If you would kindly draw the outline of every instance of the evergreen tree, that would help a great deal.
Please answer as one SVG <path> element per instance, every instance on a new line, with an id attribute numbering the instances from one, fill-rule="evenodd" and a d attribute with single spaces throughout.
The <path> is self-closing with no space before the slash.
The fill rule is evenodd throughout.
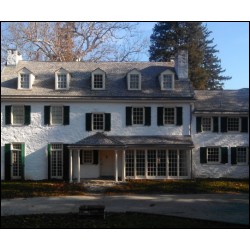
<path id="1" fill-rule="evenodd" d="M 149 61 L 168 61 L 176 54 L 179 49 L 187 49 L 189 54 L 189 78 L 195 89 L 221 89 L 223 86 L 223 80 L 227 80 L 231 78 L 220 75 L 226 70 L 221 70 L 220 61 L 215 54 L 219 51 L 215 49 L 216 45 L 213 45 L 213 39 L 208 40 L 211 33 L 208 31 L 206 27 L 202 25 L 202 22 L 158 22 L 155 26 L 153 32 L 150 38 L 151 40 L 151 44 L 149 52 L 150 56 Z"/>

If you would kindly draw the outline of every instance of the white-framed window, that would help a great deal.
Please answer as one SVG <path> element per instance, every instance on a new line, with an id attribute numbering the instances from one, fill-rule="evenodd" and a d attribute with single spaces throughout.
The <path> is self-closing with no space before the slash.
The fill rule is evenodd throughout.
<path id="1" fill-rule="evenodd" d="M 227 120 L 227 130 L 230 132 L 239 132 L 240 130 L 240 118 L 234 117 L 228 117 Z"/>
<path id="2" fill-rule="evenodd" d="M 11 178 L 14 179 L 20 179 L 21 177 L 22 170 L 21 167 L 22 160 L 21 151 L 22 153 L 21 147 L 21 143 L 12 143 L 11 146 L 11 167 L 12 165 L 11 174 Z"/>
<path id="3" fill-rule="evenodd" d="M 20 85 L 22 89 L 29 89 L 30 77 L 30 75 L 28 74 L 21 73 L 20 76 L 21 80 L 20 78 Z"/>
<path id="4" fill-rule="evenodd" d="M 15 125 L 23 125 L 24 123 L 25 115 L 25 111 L 24 106 L 19 106 L 13 105 L 12 108 L 12 124 Z"/>
<path id="5" fill-rule="evenodd" d="M 63 176 L 63 144 L 59 143 L 52 143 L 51 146 L 51 178 L 62 178 Z"/>
<path id="6" fill-rule="evenodd" d="M 67 75 L 65 74 L 59 74 L 57 75 L 58 79 L 58 89 L 66 89 L 67 87 Z"/>
<path id="7" fill-rule="evenodd" d="M 93 150 L 82 150 L 82 164 L 93 164 Z"/>
<path id="8" fill-rule="evenodd" d="M 212 131 L 212 118 L 210 117 L 202 117 L 201 120 L 201 130 L 204 131 Z"/>
<path id="9" fill-rule="evenodd" d="M 219 163 L 220 161 L 220 148 L 218 147 L 208 147 L 207 150 L 207 163 Z"/>
<path id="10" fill-rule="evenodd" d="M 63 106 L 51 106 L 50 118 L 52 126 L 53 125 L 59 125 L 63 124 Z"/>
<path id="11" fill-rule="evenodd" d="M 164 121 L 164 125 L 174 125 L 176 122 L 176 109 L 172 107 L 167 107 L 163 109 L 164 111 L 164 117 L 163 115 L 164 119 L 163 117 Z"/>
<path id="12" fill-rule="evenodd" d="M 144 125 L 145 121 L 145 111 L 144 107 L 133 107 L 132 110 L 132 125 Z"/>
<path id="13" fill-rule="evenodd" d="M 55 72 L 55 89 L 58 90 L 68 90 L 69 88 L 71 76 L 69 72 L 66 70 L 62 68 L 61 68 L 56 71 Z"/>
<path id="14" fill-rule="evenodd" d="M 129 73 L 127 77 L 128 81 L 128 90 L 141 90 L 141 75 L 135 71 L 136 72 L 130 73 Z"/>
<path id="15" fill-rule="evenodd" d="M 104 131 L 105 127 L 105 114 L 103 113 L 92 113 L 92 130 L 95 131 Z"/>
<path id="16" fill-rule="evenodd" d="M 248 148 L 246 147 L 237 147 L 236 155 L 237 157 L 237 163 L 242 164 L 246 164 L 248 161 Z"/>
<path id="17" fill-rule="evenodd" d="M 173 74 L 163 74 L 162 87 L 164 89 L 172 89 L 173 87 Z"/>

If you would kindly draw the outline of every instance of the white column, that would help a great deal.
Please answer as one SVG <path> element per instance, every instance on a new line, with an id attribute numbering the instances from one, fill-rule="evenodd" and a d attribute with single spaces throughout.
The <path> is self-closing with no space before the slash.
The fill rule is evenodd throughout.
<path id="1" fill-rule="evenodd" d="M 72 149 L 70 149 L 70 152 L 69 159 L 70 157 L 69 162 L 70 160 L 69 165 L 69 180 L 71 184 L 72 182 Z"/>
<path id="2" fill-rule="evenodd" d="M 80 151 L 78 148 L 77 153 L 77 159 L 78 165 L 77 163 L 78 171 L 78 179 L 77 180 L 79 184 L 80 182 Z"/>
<path id="3" fill-rule="evenodd" d="M 115 182 L 118 182 L 118 153 L 116 149 L 115 152 Z"/>
<path id="4" fill-rule="evenodd" d="M 123 150 L 122 153 L 122 181 L 125 181 L 125 166 L 126 168 L 125 163 L 125 150 Z"/>

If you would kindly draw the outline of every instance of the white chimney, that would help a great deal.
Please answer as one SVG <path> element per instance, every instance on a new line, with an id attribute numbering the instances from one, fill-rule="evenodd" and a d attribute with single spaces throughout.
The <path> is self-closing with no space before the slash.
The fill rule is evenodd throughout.
<path id="1" fill-rule="evenodd" d="M 18 51 L 15 49 L 8 49 L 7 52 L 7 66 L 13 66 L 17 65 L 20 60 L 22 60 L 22 55 L 19 55 Z"/>
<path id="2" fill-rule="evenodd" d="M 175 68 L 177 75 L 179 79 L 188 79 L 188 51 L 186 50 L 179 50 L 175 57 Z"/>

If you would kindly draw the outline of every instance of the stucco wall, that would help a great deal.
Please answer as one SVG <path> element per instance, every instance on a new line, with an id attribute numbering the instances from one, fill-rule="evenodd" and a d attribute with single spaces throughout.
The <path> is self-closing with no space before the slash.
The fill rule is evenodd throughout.
<path id="1" fill-rule="evenodd" d="M 4 146 L 6 143 L 17 142 L 25 142 L 25 179 L 35 179 L 33 180 L 45 179 L 48 177 L 47 146 L 51 142 L 74 143 L 96 132 L 87 132 L 85 128 L 85 113 L 100 112 L 111 113 L 111 132 L 105 132 L 109 135 L 189 135 L 190 109 L 190 104 L 167 105 L 172 106 L 183 107 L 183 126 L 157 126 L 157 106 L 163 106 L 163 104 L 150 104 L 146 102 L 145 103 L 133 105 L 136 106 L 151 106 L 151 126 L 126 127 L 125 120 L 125 106 L 131 106 L 131 103 L 80 103 L 61 103 L 61 105 L 70 105 L 70 125 L 64 126 L 47 126 L 43 125 L 44 121 L 44 105 L 53 105 L 53 103 L 22 103 L 31 106 L 31 124 L 28 126 L 13 126 L 5 125 L 5 105 L 13 105 L 16 103 L 1 103 L 1 179 L 4 179 Z"/>

